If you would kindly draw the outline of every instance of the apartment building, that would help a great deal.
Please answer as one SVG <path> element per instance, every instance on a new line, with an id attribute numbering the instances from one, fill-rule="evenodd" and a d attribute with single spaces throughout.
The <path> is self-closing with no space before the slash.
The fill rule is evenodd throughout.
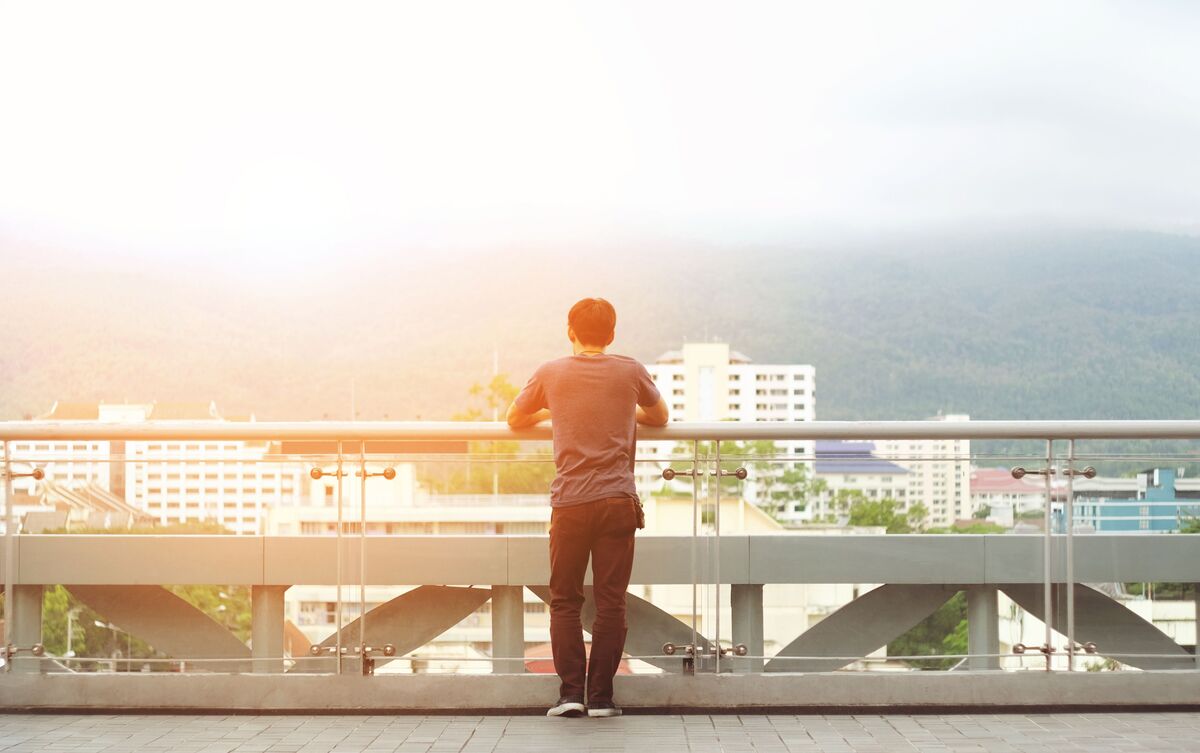
<path id="1" fill-rule="evenodd" d="M 923 503 L 929 511 L 927 525 L 935 527 L 954 525 L 955 520 L 970 519 L 976 508 L 971 500 L 971 446 L 969 440 L 947 439 L 917 440 L 875 440 L 875 454 L 907 469 L 907 504 Z M 948 414 L 934 417 L 930 420 L 953 422 L 970 421 L 969 414 Z"/>
<path id="2" fill-rule="evenodd" d="M 833 523 L 844 521 L 847 511 L 838 507 L 838 501 L 844 491 L 859 494 L 869 500 L 891 499 L 899 503 L 901 510 L 908 511 L 911 472 L 906 468 L 876 455 L 874 442 L 819 440 L 815 444 L 816 458 L 814 470 L 817 479 L 821 481 L 824 488 L 805 508 L 798 503 L 781 514 L 780 518 L 789 522 L 810 522 Z"/>
<path id="3" fill-rule="evenodd" d="M 680 349 L 666 352 L 646 367 L 670 408 L 672 421 L 709 422 L 810 421 L 815 419 L 816 388 L 814 366 L 805 364 L 758 364 L 726 343 L 714 342 L 684 343 Z M 663 488 L 661 470 L 667 464 L 660 459 L 677 449 L 670 443 L 649 442 L 640 444 L 640 459 L 646 460 L 637 467 L 639 488 L 646 492 Z M 779 460 L 778 473 L 811 458 L 811 443 L 797 441 L 777 443 L 780 453 L 793 458 Z M 752 477 L 744 492 L 755 499 L 764 492 Z"/>
<path id="4" fill-rule="evenodd" d="M 161 523 L 214 522 L 237 534 L 262 534 L 262 521 L 267 507 L 296 503 L 307 470 L 294 459 L 281 458 L 269 443 L 237 441 L 38 441 L 10 443 L 14 462 L 44 470 L 46 486 L 67 490 L 99 486 Z M 111 423 L 138 423 L 163 420 L 224 421 L 214 403 L 153 403 L 138 404 L 57 403 L 38 420 L 97 421 Z M 27 477 L 14 479 L 14 491 L 26 495 L 40 494 L 40 482 Z"/>

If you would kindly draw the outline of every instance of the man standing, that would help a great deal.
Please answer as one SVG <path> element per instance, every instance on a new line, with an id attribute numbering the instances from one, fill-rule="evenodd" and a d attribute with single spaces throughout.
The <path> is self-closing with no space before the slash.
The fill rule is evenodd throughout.
<path id="1" fill-rule="evenodd" d="M 508 410 L 507 421 L 512 428 L 528 427 L 553 417 L 552 426 L 556 475 L 551 487 L 550 574 L 551 641 L 554 664 L 561 681 L 559 702 L 547 712 L 549 716 L 618 716 L 621 712 L 613 701 L 613 679 L 622 657 L 626 633 L 626 595 L 634 553 L 634 531 L 642 525 L 641 505 L 636 492 L 633 474 L 637 423 L 660 427 L 668 422 L 668 409 L 645 367 L 632 358 L 605 353 L 615 336 L 616 310 L 605 299 L 589 298 L 577 302 L 568 313 L 567 333 L 574 354 L 540 365 Z M 596 609 L 590 663 L 585 655 L 580 614 L 584 602 L 583 581 L 590 556 Z"/>

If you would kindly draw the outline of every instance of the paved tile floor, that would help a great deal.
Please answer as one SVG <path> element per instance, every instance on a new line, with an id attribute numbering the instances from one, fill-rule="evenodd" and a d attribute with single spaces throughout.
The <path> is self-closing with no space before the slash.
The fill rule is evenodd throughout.
<path id="1" fill-rule="evenodd" d="M 354 716 L 68 715 L 0 714 L 0 751 L 189 751 L 207 753 L 286 751 L 301 753 L 403 751 L 425 752 L 648 751 L 655 753 L 726 751 L 837 752 L 945 751 L 950 752 L 1200 751 L 1200 713 L 1097 713 L 1049 715 L 841 715 L 837 716 L 755 715 L 692 715 L 628 716 L 618 719 L 551 719 L 529 716 Z"/>

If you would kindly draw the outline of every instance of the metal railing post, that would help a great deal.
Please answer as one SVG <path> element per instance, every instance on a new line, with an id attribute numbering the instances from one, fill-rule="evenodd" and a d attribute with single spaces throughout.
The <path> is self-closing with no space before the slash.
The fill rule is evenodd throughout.
<path id="1" fill-rule="evenodd" d="M 692 521 L 692 535 L 690 544 L 692 591 L 692 637 L 691 641 L 692 653 L 691 657 L 693 672 L 698 655 L 698 631 L 697 627 L 698 617 L 697 560 L 697 542 L 700 516 L 699 505 L 700 453 L 699 440 L 693 440 L 693 463 L 692 468 L 693 490 Z"/>
<path id="2" fill-rule="evenodd" d="M 365 673 L 369 660 L 366 649 L 368 644 L 365 639 L 366 607 L 367 601 L 366 597 L 365 572 L 366 563 L 367 491 L 366 440 L 360 442 L 360 471 L 361 475 L 360 492 L 360 525 L 359 548 L 359 594 L 360 598 L 359 627 L 359 639 L 358 654 L 360 662 L 360 670 Z"/>
<path id="3" fill-rule="evenodd" d="M 5 575 L 4 593 L 5 597 L 4 614 L 4 646 L 7 647 L 13 644 L 13 617 L 15 558 L 13 495 L 10 441 L 4 440 L 3 445 L 4 458 L 5 524 L 4 549 Z M 11 671 L 11 658 L 6 657 L 5 672 Z"/>
<path id="4" fill-rule="evenodd" d="M 337 561 L 336 568 L 335 624 L 336 636 L 335 650 L 336 654 L 335 674 L 340 675 L 342 671 L 343 643 L 343 607 L 342 600 L 343 566 L 343 447 L 342 440 L 337 441 L 337 491 L 336 556 Z"/>
<path id="5" fill-rule="evenodd" d="M 716 439 L 714 443 L 715 465 L 715 491 L 714 528 L 714 553 L 713 557 L 714 571 L 714 636 L 713 640 L 714 654 L 714 672 L 719 674 L 722 651 L 720 637 L 720 591 L 721 587 L 720 568 L 720 519 L 722 470 L 721 463 L 720 441 Z"/>
<path id="6" fill-rule="evenodd" d="M 1066 593 L 1067 665 L 1068 671 L 1074 671 L 1075 644 L 1074 557 L 1073 549 L 1074 539 L 1073 498 L 1073 486 L 1075 450 L 1075 439 L 1069 439 L 1068 447 L 1066 477 L 1067 481 L 1063 518 L 1066 529 L 1065 552 L 1066 563 L 1065 582 Z"/>
<path id="7" fill-rule="evenodd" d="M 1053 622 L 1052 561 L 1052 496 L 1053 492 L 1052 481 L 1054 470 L 1053 440 L 1047 440 L 1046 445 L 1045 499 L 1044 522 L 1043 557 L 1043 602 L 1045 629 L 1044 651 L 1046 663 L 1046 671 L 1051 671 Z"/>

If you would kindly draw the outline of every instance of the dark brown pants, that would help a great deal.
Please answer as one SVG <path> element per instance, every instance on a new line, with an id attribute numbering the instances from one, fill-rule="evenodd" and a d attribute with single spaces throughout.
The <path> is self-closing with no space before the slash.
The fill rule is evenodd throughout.
<path id="1" fill-rule="evenodd" d="M 611 701 L 613 696 L 613 679 L 622 657 L 626 633 L 626 593 L 631 573 L 637 515 L 631 498 L 610 498 L 574 506 L 553 508 L 551 517 L 550 546 L 551 643 L 555 669 L 561 680 L 560 696 L 584 696 L 586 675 L 586 697 L 588 702 Z M 585 654 L 580 615 L 584 601 L 583 584 L 590 555 L 592 566 L 596 616 L 592 631 L 592 647 L 589 663 Z"/>

